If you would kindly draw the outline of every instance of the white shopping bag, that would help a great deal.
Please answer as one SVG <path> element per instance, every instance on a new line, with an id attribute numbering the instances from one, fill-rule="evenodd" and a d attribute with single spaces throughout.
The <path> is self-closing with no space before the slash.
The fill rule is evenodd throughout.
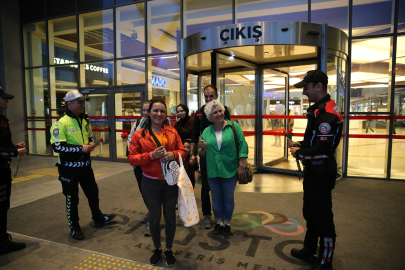
<path id="1" fill-rule="evenodd" d="M 177 183 L 178 187 L 178 210 L 180 218 L 183 222 L 185 227 L 189 227 L 195 225 L 200 221 L 196 202 L 193 188 L 191 182 L 183 165 L 182 159 L 180 156 L 180 168 L 179 179 Z"/>

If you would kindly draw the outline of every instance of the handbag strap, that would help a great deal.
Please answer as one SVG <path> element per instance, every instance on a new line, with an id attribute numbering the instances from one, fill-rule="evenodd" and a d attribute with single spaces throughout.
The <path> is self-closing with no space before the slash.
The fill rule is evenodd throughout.
<path id="1" fill-rule="evenodd" d="M 150 131 L 151 134 L 157 146 L 158 147 L 163 146 L 161 144 L 155 135 L 153 131 Z"/>
<path id="2" fill-rule="evenodd" d="M 233 122 L 231 120 L 232 125 L 232 129 L 234 136 L 235 143 L 237 152 L 238 162 L 239 160 L 239 146 L 237 138 L 236 130 Z"/>

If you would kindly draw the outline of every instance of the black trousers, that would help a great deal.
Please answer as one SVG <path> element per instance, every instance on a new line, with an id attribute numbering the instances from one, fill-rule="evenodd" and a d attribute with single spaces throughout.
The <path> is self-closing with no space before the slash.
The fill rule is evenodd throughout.
<path id="1" fill-rule="evenodd" d="M 62 184 L 63 193 L 66 197 L 66 206 L 68 222 L 70 227 L 79 225 L 79 217 L 78 212 L 79 196 L 78 197 L 79 190 L 78 186 L 79 182 L 84 193 L 88 200 L 89 205 L 92 213 L 92 218 L 95 220 L 102 220 L 103 218 L 101 211 L 99 208 L 99 191 L 97 183 L 96 183 L 93 171 L 91 167 L 77 168 L 73 168 L 61 166 L 58 167 L 59 173 L 59 179 Z"/>
<path id="2" fill-rule="evenodd" d="M 317 174 L 310 172 L 306 172 L 304 178 L 303 187 L 304 187 L 303 210 L 303 215 L 306 222 L 307 229 L 304 242 L 304 247 L 310 251 L 316 253 L 318 242 L 318 238 L 331 237 L 329 238 L 336 239 L 336 234 L 332 209 L 332 191 L 336 178 L 336 174 L 331 174 L 325 173 L 321 174 Z"/>
<path id="3" fill-rule="evenodd" d="M 201 156 L 200 161 L 200 167 L 202 182 L 201 196 L 202 206 L 202 211 L 204 216 L 207 215 L 211 215 L 211 206 L 210 189 L 208 181 L 207 172 L 207 167 L 206 158 Z"/>
<path id="4" fill-rule="evenodd" d="M 138 184 L 139 190 L 140 191 L 145 204 L 145 206 L 147 206 L 145 198 L 142 192 L 142 178 L 143 174 L 141 166 L 135 166 L 134 169 L 135 178 L 136 178 Z"/>
<path id="5" fill-rule="evenodd" d="M 142 192 L 145 196 L 149 212 L 149 225 L 152 238 L 155 248 L 161 248 L 161 231 L 160 222 L 162 214 L 162 205 L 163 207 L 163 214 L 165 222 L 166 248 L 171 250 L 176 230 L 176 205 L 178 197 L 178 185 L 169 186 L 165 180 L 161 180 L 151 179 L 143 176 L 142 181 Z"/>
<path id="6" fill-rule="evenodd" d="M 11 172 L 10 168 L 0 168 L 0 235 L 6 234 L 7 230 L 7 213 L 10 207 L 11 184 L 12 179 L 11 176 Z"/>

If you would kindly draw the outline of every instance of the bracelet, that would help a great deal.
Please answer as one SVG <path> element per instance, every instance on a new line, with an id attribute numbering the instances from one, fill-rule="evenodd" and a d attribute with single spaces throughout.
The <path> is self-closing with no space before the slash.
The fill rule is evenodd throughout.
<path id="1" fill-rule="evenodd" d="M 237 167 L 241 167 L 245 169 L 246 168 L 245 165 L 240 165 Z"/>
<path id="2" fill-rule="evenodd" d="M 150 151 L 150 156 L 153 161 L 154 159 L 153 154 L 153 150 L 151 153 Z"/>

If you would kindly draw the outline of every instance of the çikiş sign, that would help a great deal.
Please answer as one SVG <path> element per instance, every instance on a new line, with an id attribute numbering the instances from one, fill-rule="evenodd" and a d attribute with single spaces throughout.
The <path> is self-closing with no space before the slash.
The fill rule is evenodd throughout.
<path id="1" fill-rule="evenodd" d="M 223 29 L 220 33 L 220 37 L 221 41 L 225 41 L 239 39 L 254 38 L 258 39 L 262 36 L 261 25 L 257 25 L 252 27 L 251 26 L 243 27 L 239 28 L 239 27 L 228 29 Z"/>

